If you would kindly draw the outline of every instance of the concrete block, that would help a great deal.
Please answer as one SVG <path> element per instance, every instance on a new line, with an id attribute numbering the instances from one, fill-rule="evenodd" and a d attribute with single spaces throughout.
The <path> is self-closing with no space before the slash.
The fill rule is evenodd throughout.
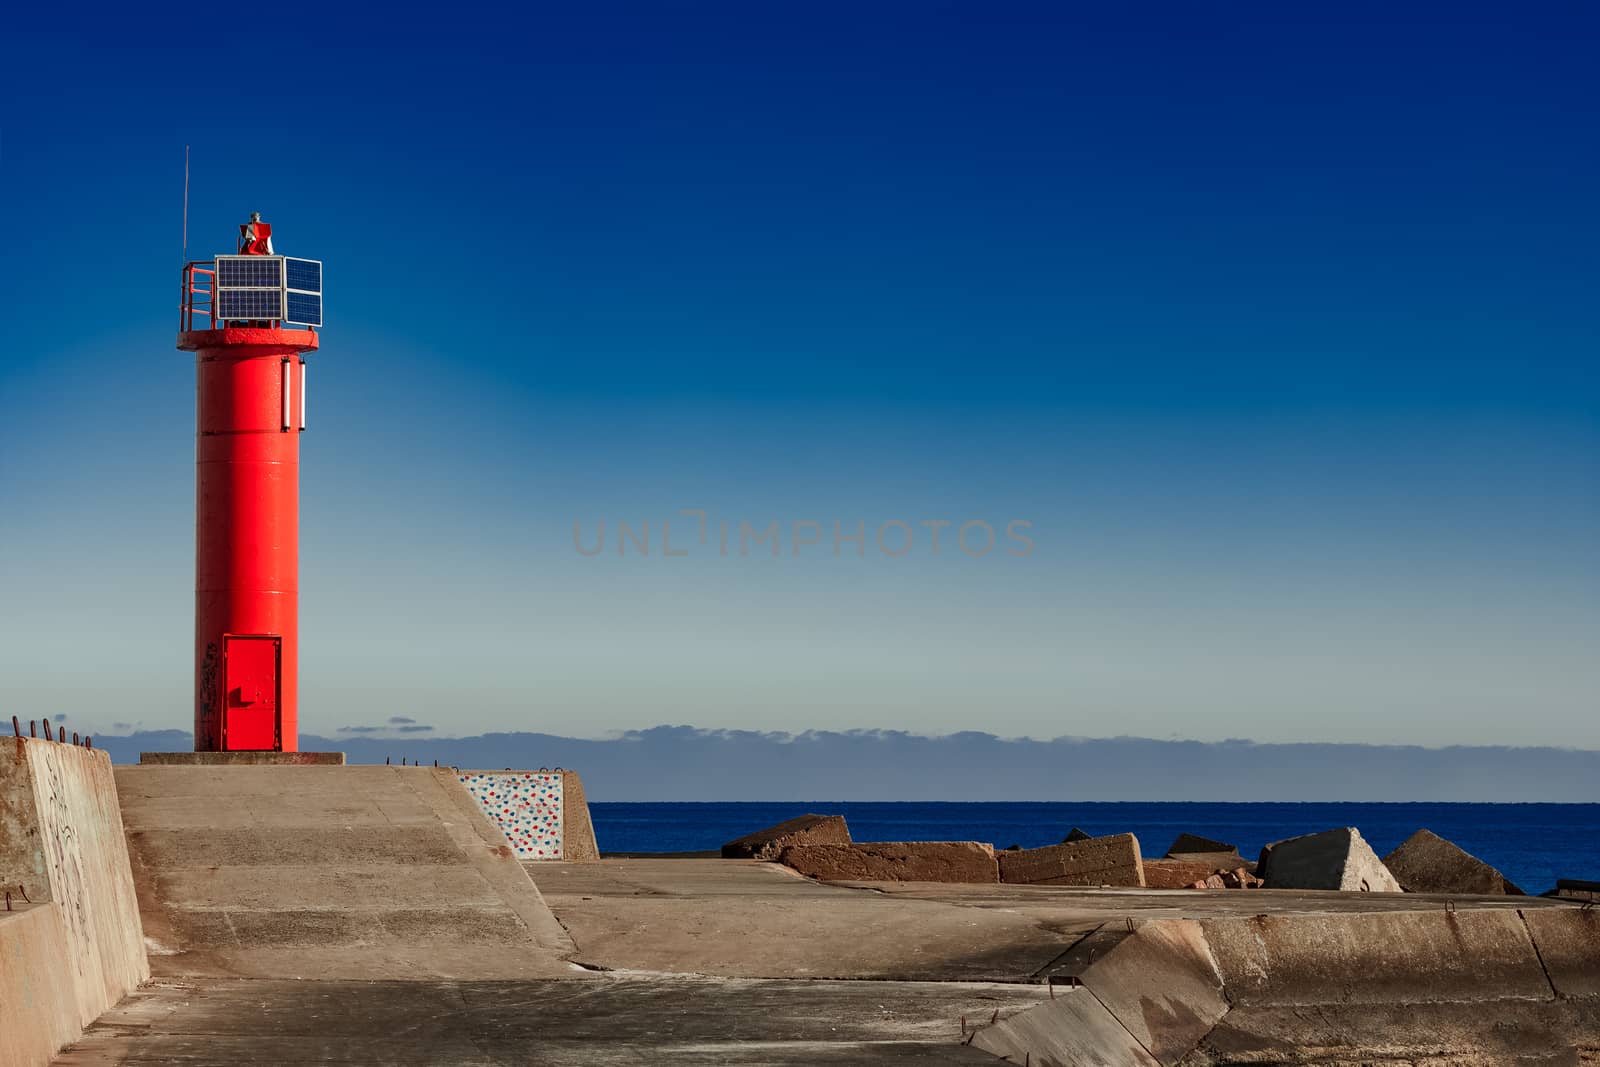
<path id="1" fill-rule="evenodd" d="M 1226 872 L 1242 868 L 1251 873 L 1256 871 L 1256 861 L 1243 858 L 1236 853 L 1224 852 L 1215 853 L 1185 853 L 1169 855 L 1166 859 L 1173 861 L 1211 865 L 1213 872 Z"/>
<path id="2" fill-rule="evenodd" d="M 806 844 L 789 846 L 780 854 L 780 862 L 806 876 L 829 881 L 919 881 L 973 883 L 996 883 L 999 879 L 995 853 L 991 845 L 977 842 L 875 842 L 844 844 Z"/>
<path id="3" fill-rule="evenodd" d="M 1237 854 L 1237 846 L 1190 833 L 1181 833 L 1165 853 L 1169 858 L 1187 854 L 1210 854 L 1214 853 Z"/>
<path id="4" fill-rule="evenodd" d="M 1142 887 L 1146 884 L 1138 841 L 1132 834 L 1121 834 L 1029 850 L 1002 853 L 999 860 L 1001 881 L 1014 884 L 1097 886 L 1106 885 Z"/>
<path id="5" fill-rule="evenodd" d="M 233 751 L 229 752 L 140 752 L 140 765 L 240 767 L 244 766 L 342 766 L 346 764 L 346 754 L 342 752 L 285 752 L 263 751 Z"/>
<path id="6" fill-rule="evenodd" d="M 724 844 L 721 849 L 722 858 L 774 860 L 789 846 L 808 844 L 850 844 L 851 838 L 844 817 L 806 814 L 744 836 Z"/>
<path id="7" fill-rule="evenodd" d="M 1143 860 L 1145 887 L 1155 889 L 1185 889 L 1193 887 L 1196 882 L 1203 882 L 1213 875 L 1219 873 L 1219 869 L 1211 863 L 1169 859 Z"/>
<path id="8" fill-rule="evenodd" d="M 73 999 L 81 1025 L 85 1026 L 150 976 L 141 921 L 111 762 L 107 752 L 39 739 L 15 738 L 0 742 L 0 866 L 0 883 L 27 885 L 32 901 L 59 903 L 71 968 Z"/>
<path id="9" fill-rule="evenodd" d="M 0 1063 L 8 1067 L 47 1067 L 58 1050 L 81 1037 L 82 1029 L 71 971 L 73 960 L 66 941 L 64 920 L 58 903 L 13 906 L 18 910 L 0 912 Z"/>
<path id="10" fill-rule="evenodd" d="M 1400 885 L 1354 827 L 1344 827 L 1270 843 L 1262 849 L 1256 872 L 1268 888 L 1388 892 L 1401 892 Z"/>
<path id="11" fill-rule="evenodd" d="M 1382 860 L 1404 892 L 1415 892 L 1497 895 L 1525 895 L 1521 889 L 1510 883 L 1496 869 L 1426 829 L 1420 829 Z"/>
<path id="12" fill-rule="evenodd" d="M 1586 999 L 1600 1002 L 1600 912 L 1592 909 L 1540 907 L 1523 910 L 1522 915 L 1553 988 L 1559 996 L 1569 999 Z"/>

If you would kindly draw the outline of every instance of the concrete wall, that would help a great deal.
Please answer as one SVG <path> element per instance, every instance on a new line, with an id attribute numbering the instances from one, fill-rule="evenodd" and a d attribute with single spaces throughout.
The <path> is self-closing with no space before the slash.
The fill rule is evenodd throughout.
<path id="1" fill-rule="evenodd" d="M 107 753 L 40 739 L 13 738 L 0 741 L 0 886 L 22 886 L 30 900 L 41 906 L 27 922 L 55 924 L 58 935 L 17 929 L 8 950 L 20 954 L 6 963 L 40 977 L 57 965 L 53 960 L 21 957 L 20 953 L 59 952 L 61 973 L 68 984 L 62 1002 L 72 1010 L 75 1026 L 86 1026 L 150 976 L 111 762 Z M 56 1040 L 60 1034 L 52 1022 L 47 1039 Z"/>
<path id="2" fill-rule="evenodd" d="M 18 910 L 0 913 L 0 1063 L 8 1067 L 34 1067 L 47 1064 L 61 1047 L 78 1039 L 82 1032 L 69 966 L 64 927 L 55 904 L 14 905 Z"/>
<path id="3" fill-rule="evenodd" d="M 490 819 L 501 829 L 519 860 L 579 860 L 598 859 L 598 850 L 581 781 L 575 771 L 541 771 L 501 770 L 468 770 L 459 772 L 459 780 Z"/>

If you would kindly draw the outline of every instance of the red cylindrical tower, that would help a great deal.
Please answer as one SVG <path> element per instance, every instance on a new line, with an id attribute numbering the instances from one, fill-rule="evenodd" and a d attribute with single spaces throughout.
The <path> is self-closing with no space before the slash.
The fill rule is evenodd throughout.
<path id="1" fill-rule="evenodd" d="M 305 428 L 305 353 L 318 349 L 317 327 L 322 325 L 322 263 L 274 254 L 271 227 L 256 214 L 240 227 L 236 254 L 184 265 L 178 348 L 197 355 L 195 666 L 194 745 L 196 751 L 298 751 L 298 593 L 299 435 Z M 208 318 L 211 329 L 195 329 L 197 315 Z"/>
<path id="2" fill-rule="evenodd" d="M 182 331 L 177 347 L 197 353 L 195 688 L 194 739 L 196 751 L 270 750 L 297 751 L 299 434 L 304 429 L 305 367 L 303 354 L 318 348 L 316 332 L 271 324 Z"/>

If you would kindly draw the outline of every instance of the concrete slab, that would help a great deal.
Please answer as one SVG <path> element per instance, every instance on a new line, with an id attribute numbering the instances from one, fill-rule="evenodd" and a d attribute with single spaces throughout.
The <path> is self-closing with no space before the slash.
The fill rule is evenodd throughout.
<path id="1" fill-rule="evenodd" d="M 730 860 L 605 860 L 595 864 L 527 864 L 550 906 L 579 946 L 574 961 L 609 969 L 685 972 L 742 977 L 774 977 L 1024 981 L 1055 958 L 1080 935 L 1055 923 L 1000 909 L 979 910 L 933 901 L 901 900 L 887 895 L 814 883 L 767 862 Z"/>
<path id="2" fill-rule="evenodd" d="M 191 1067 L 242 1067 L 314 1064 L 371 1065 L 534 1065 L 561 1067 L 662 1064 L 994 1064 L 993 1057 L 962 1044 L 962 1017 L 975 1024 L 998 1014 L 1002 1021 L 1041 1002 L 1047 994 L 1037 987 L 952 983 L 772 982 L 682 978 L 590 978 L 573 982 L 183 982 L 143 991 L 99 1023 L 56 1067 L 181 1064 Z"/>

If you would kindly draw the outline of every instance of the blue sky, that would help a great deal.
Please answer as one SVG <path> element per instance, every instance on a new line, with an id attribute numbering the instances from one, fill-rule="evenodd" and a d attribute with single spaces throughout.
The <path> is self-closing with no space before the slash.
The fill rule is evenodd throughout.
<path id="1" fill-rule="evenodd" d="M 787 11 L 705 5 L 478 10 L 451 26 L 327 7 L 303 38 L 266 24 L 125 12 L 27 15 L 8 32 L 3 139 L 6 446 L 0 468 L 0 710 L 63 714 L 90 729 L 181 727 L 190 720 L 193 365 L 173 348 L 184 144 L 192 145 L 190 255 L 230 250 L 232 228 L 254 209 L 273 222 L 279 250 L 327 261 L 328 324 L 310 373 L 310 429 L 303 440 L 301 728 L 321 735 L 402 715 L 450 734 L 521 728 L 591 737 L 662 722 L 769 729 L 888 727 L 926 732 L 1600 746 L 1600 392 L 1596 379 L 1600 153 L 1593 7 L 1454 5 L 1288 11 L 1279 6 L 825 5 Z M 715 552 L 717 521 L 784 527 L 781 556 Z M 998 548 L 978 558 L 950 547 L 955 527 L 975 519 L 997 528 Z M 616 553 L 617 521 L 652 522 L 651 555 Z M 903 520 L 917 539 L 904 557 L 878 552 L 872 531 Z M 833 522 L 868 528 L 867 555 L 832 554 Z M 573 522 L 609 533 L 603 555 L 575 551 Z M 709 544 L 689 543 L 683 508 L 709 512 Z M 1029 522 L 1030 554 L 1005 553 L 1010 520 Z M 819 522 L 824 543 L 792 554 L 798 521 Z M 951 520 L 935 557 L 923 520 Z M 661 521 L 689 556 L 661 555 Z"/>

